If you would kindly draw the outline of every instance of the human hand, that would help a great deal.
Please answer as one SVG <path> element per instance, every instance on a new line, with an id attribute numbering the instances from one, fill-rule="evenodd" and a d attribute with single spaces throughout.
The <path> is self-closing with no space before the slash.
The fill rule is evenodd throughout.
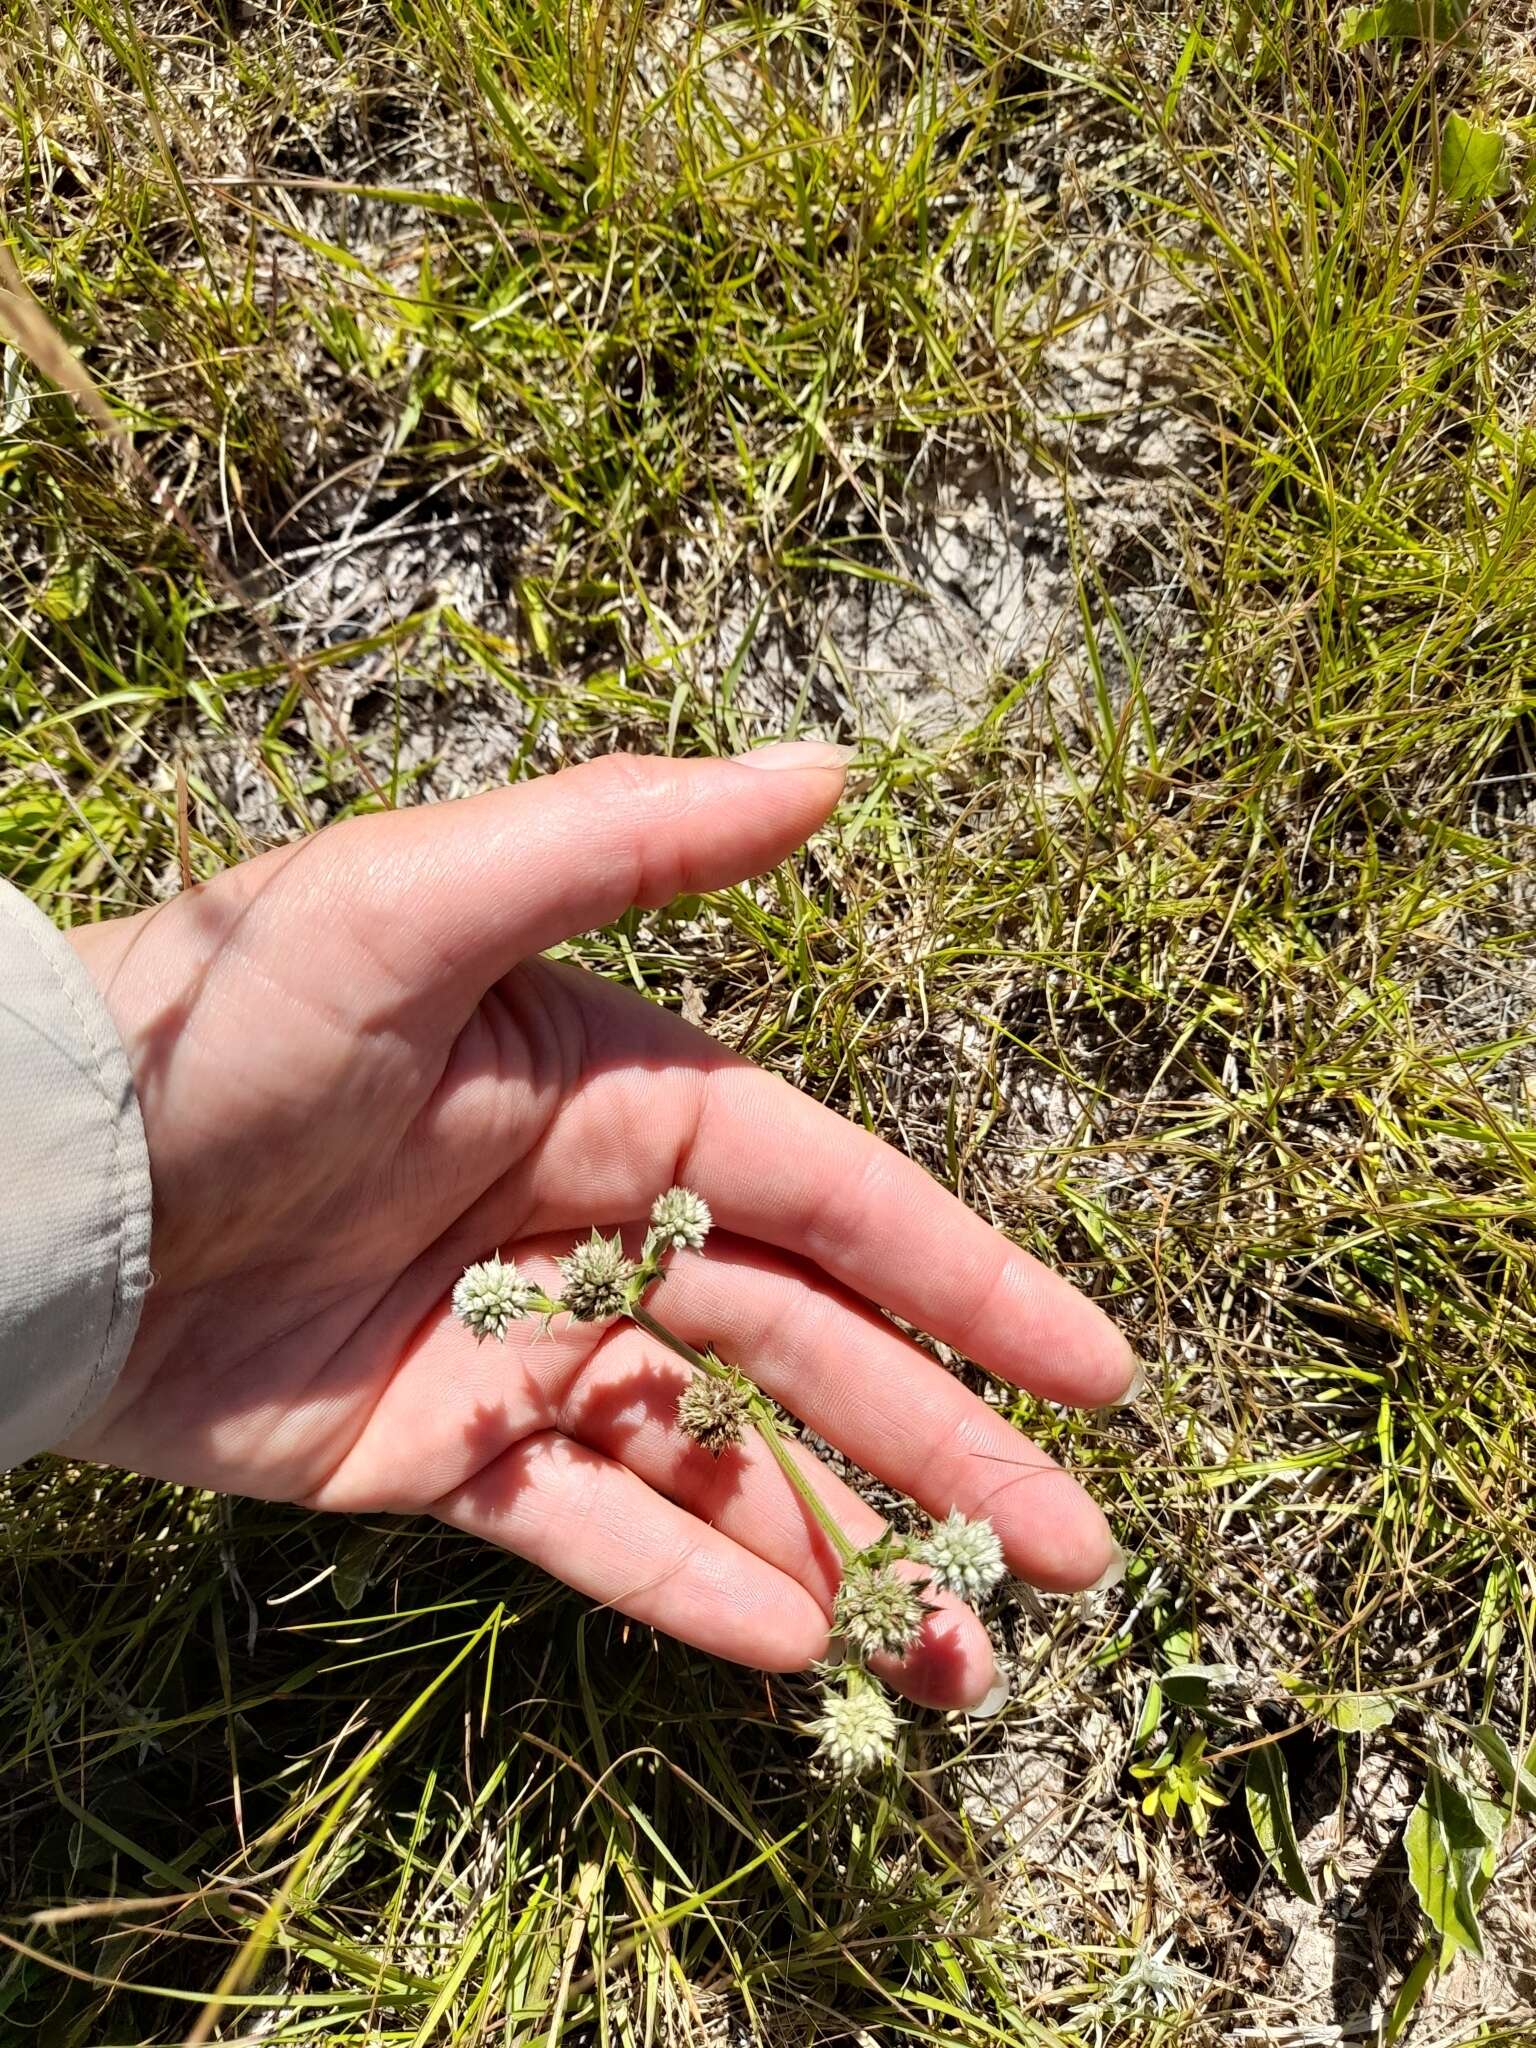
<path id="1" fill-rule="evenodd" d="M 1046 1589 L 1084 1589 L 1114 1568 L 1119 1551 L 1085 1491 L 877 1313 L 881 1306 L 1041 1397 L 1089 1405 L 1120 1399 L 1136 1374 L 1130 1350 L 1098 1308 L 994 1232 L 895 1151 L 627 989 L 539 954 L 568 935 L 770 868 L 824 820 L 842 791 L 842 749 L 770 748 L 741 761 L 611 758 L 467 801 L 355 819 L 243 865 L 148 912 L 71 935 L 116 1019 L 137 1081 L 155 1184 L 151 1288 L 129 1363 L 107 1402 L 63 1449 L 161 1478 L 341 1511 L 429 1512 L 536 1562 L 589 1596 L 716 1653 L 768 1669 L 798 1669 L 823 1654 L 838 1563 L 826 1539 L 760 1440 L 717 1463 L 677 1429 L 674 1408 L 688 1370 L 632 1323 L 514 1327 L 507 1346 L 478 1346 L 448 1307 L 460 1269 L 495 1249 L 551 1284 L 554 1260 L 593 1224 L 639 1239 L 653 1197 L 679 1180 L 706 1196 L 717 1223 L 706 1257 L 682 1260 L 664 1288 L 670 1327 L 730 1360 L 849 1458 L 932 1511 L 990 1517 L 1014 1571 Z M 933 1705 L 973 1705 L 996 1679 L 985 1629 L 945 1596 L 890 1682 Z M 857 1545 L 879 1534 L 875 1512 L 807 1452 L 801 1454 L 834 1518 Z"/>

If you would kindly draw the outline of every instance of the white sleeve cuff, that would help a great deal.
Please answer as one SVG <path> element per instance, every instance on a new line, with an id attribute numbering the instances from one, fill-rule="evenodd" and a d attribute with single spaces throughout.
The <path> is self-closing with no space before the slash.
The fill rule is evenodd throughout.
<path id="1" fill-rule="evenodd" d="M 0 882 L 0 1471 L 63 1440 L 109 1392 L 126 1360 L 149 1279 L 151 1188 L 146 1139 L 126 1057 L 107 1008 L 73 948 L 23 895 Z"/>

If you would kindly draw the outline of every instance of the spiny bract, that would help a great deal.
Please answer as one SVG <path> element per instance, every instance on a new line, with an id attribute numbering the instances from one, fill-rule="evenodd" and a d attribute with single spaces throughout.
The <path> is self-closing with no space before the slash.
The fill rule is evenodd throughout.
<path id="1" fill-rule="evenodd" d="M 954 1509 L 942 1523 L 936 1524 L 925 1538 L 912 1548 L 911 1555 L 931 1569 L 935 1586 L 972 1602 L 991 1592 L 1007 1573 L 1001 1543 L 989 1520 L 970 1520 Z"/>
<path id="2" fill-rule="evenodd" d="M 503 1342 L 512 1322 L 527 1314 L 537 1291 L 520 1273 L 516 1266 L 495 1256 L 467 1267 L 454 1287 L 451 1299 L 454 1315 L 482 1341 L 488 1336 Z"/>
<path id="3" fill-rule="evenodd" d="M 562 1307 L 579 1321 L 596 1321 L 616 1316 L 628 1309 L 630 1298 L 630 1285 L 639 1269 L 624 1254 L 618 1234 L 607 1240 L 594 1228 L 589 1239 L 559 1262 Z"/>

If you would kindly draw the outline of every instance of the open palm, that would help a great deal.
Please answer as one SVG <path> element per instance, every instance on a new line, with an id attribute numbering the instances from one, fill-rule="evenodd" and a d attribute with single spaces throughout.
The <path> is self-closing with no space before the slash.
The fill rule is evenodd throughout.
<path id="1" fill-rule="evenodd" d="M 148 913 L 74 935 L 123 1033 L 144 1113 L 155 1191 L 152 1287 L 129 1365 L 106 1405 L 66 1448 L 73 1454 L 185 1482 L 341 1510 L 430 1511 L 538 1563 L 589 1595 L 717 1653 L 772 1669 L 798 1668 L 823 1653 L 837 1560 L 793 1489 L 755 1438 L 717 1462 L 677 1430 L 673 1409 L 687 1369 L 632 1324 L 515 1326 L 506 1347 L 476 1344 L 447 1306 L 459 1270 L 497 1247 L 552 1287 L 554 1260 L 594 1223 L 638 1240 L 655 1194 L 679 1180 L 706 1196 L 717 1222 L 705 1257 L 682 1256 L 663 1285 L 665 1320 L 690 1342 L 713 1346 L 852 1460 L 932 1510 L 990 1516 L 1019 1575 L 1060 1591 L 1095 1583 L 1118 1555 L 1102 1516 L 1079 1486 L 899 1333 L 882 1308 L 1044 1397 L 1093 1404 L 1121 1397 L 1135 1374 L 1129 1349 L 1098 1310 L 941 1191 L 915 1164 L 631 992 L 540 954 L 573 932 L 768 868 L 823 821 L 842 787 L 839 749 L 773 748 L 742 762 L 610 759 L 466 802 L 358 819 L 251 862 Z M 915 1697 L 947 1706 L 975 1702 L 995 1679 L 985 1631 L 963 1607 L 945 1600 L 892 1680 Z M 833 1515 L 862 1544 L 879 1531 L 874 1511 L 805 1453 Z"/>

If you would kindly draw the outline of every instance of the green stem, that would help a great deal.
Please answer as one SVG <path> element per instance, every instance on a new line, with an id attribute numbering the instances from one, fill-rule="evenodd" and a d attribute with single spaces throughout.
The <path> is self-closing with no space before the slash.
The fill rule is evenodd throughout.
<path id="1" fill-rule="evenodd" d="M 834 1548 L 845 1567 L 858 1555 L 857 1547 L 848 1540 L 789 1451 L 786 1440 L 766 1396 L 754 1391 L 750 1404 L 753 1422 L 780 1466 Z M 628 1312 L 636 1325 L 699 1371 L 718 1379 L 736 1377 L 728 1367 L 679 1338 L 637 1301 Z"/>
<path id="2" fill-rule="evenodd" d="M 840 1529 L 789 1451 L 785 1437 L 765 1397 L 758 1394 L 750 1402 L 753 1420 L 777 1461 L 837 1552 L 843 1567 L 848 1566 L 858 1556 L 858 1550 Z"/>
<path id="3" fill-rule="evenodd" d="M 714 1378 L 730 1377 L 728 1370 L 719 1362 L 700 1352 L 668 1329 L 639 1303 L 634 1303 L 628 1312 L 632 1320 L 647 1333 L 697 1369 Z"/>

